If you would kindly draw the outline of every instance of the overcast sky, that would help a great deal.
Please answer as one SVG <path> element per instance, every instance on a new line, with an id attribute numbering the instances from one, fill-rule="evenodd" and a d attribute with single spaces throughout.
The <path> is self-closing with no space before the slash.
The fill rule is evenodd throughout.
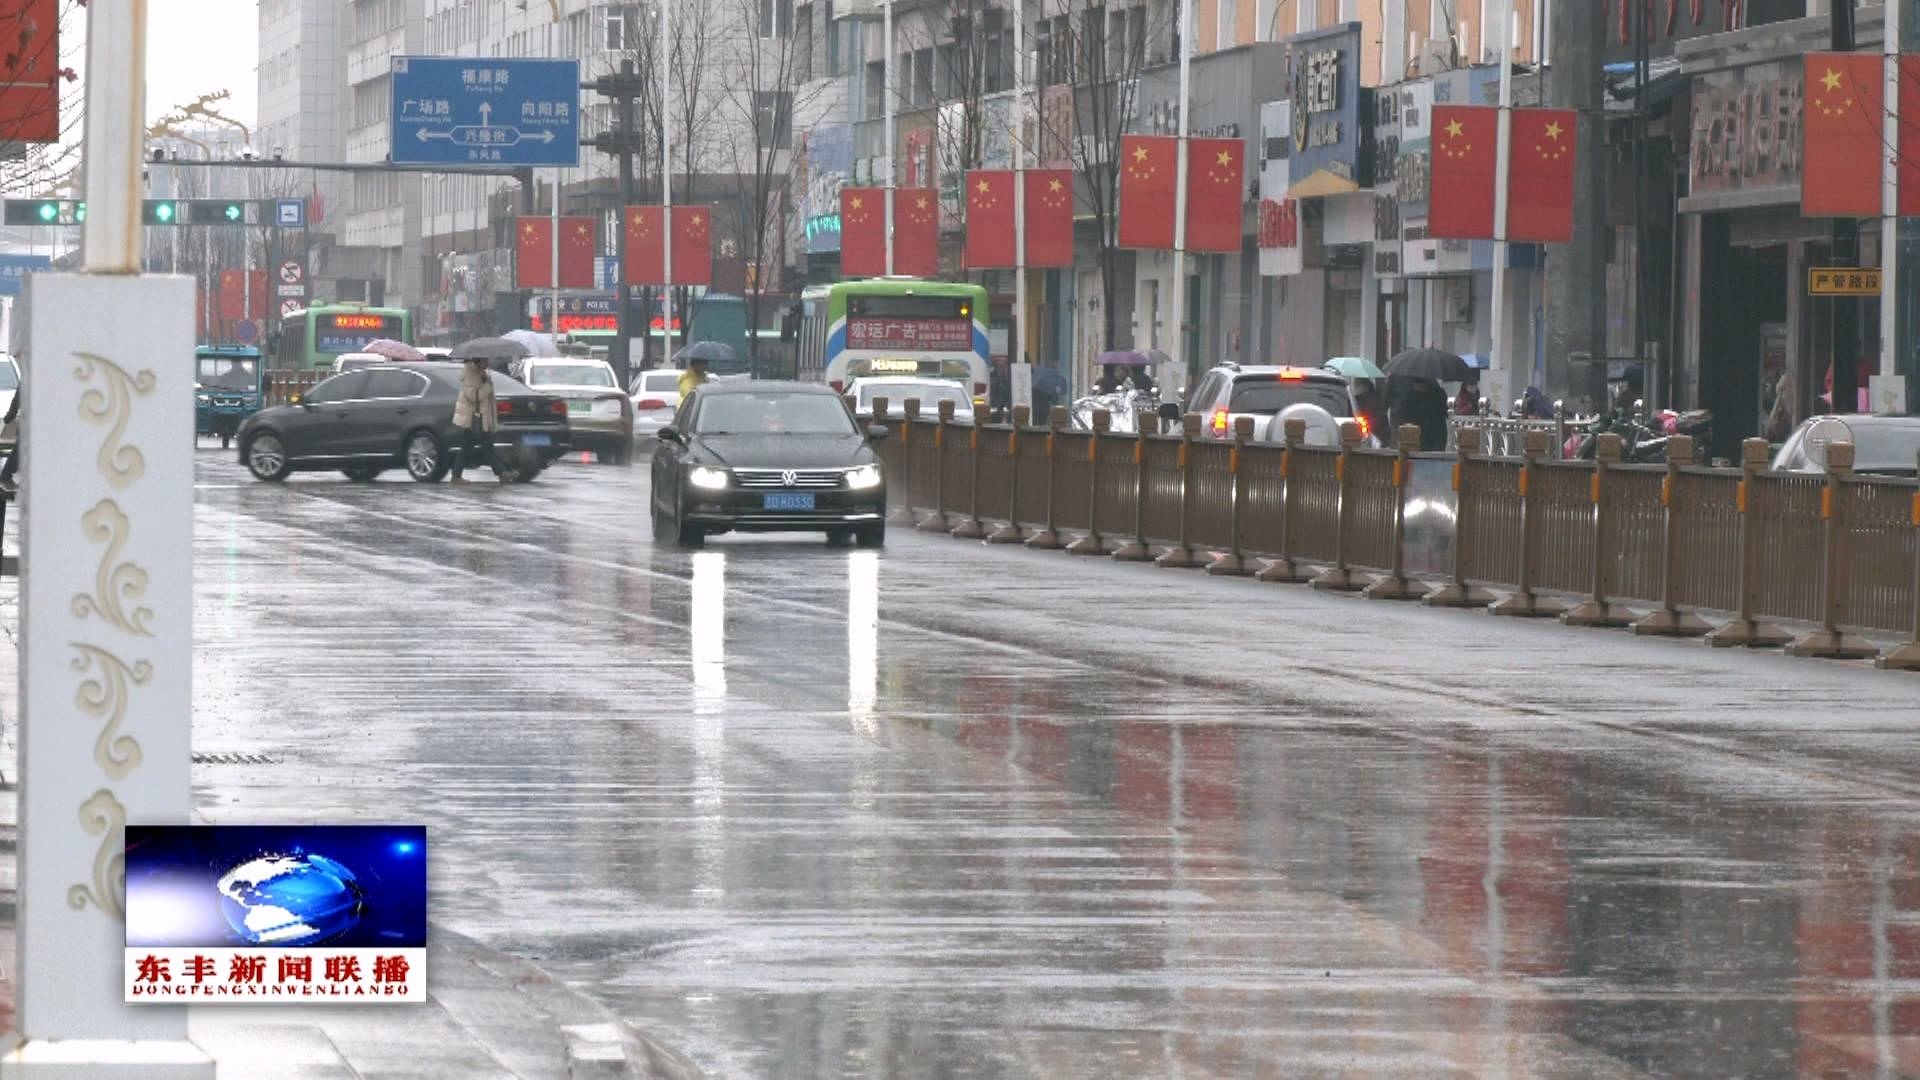
<path id="1" fill-rule="evenodd" d="M 147 114 L 150 121 L 205 93 L 229 89 L 233 97 L 219 107 L 221 112 L 252 126 L 257 116 L 257 54 L 258 16 L 256 0 L 152 0 L 149 6 L 147 93 Z"/>

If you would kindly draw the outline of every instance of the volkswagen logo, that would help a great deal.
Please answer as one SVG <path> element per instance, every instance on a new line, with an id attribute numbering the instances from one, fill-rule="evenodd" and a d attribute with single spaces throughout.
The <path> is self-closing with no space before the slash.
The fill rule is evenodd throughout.
<path id="1" fill-rule="evenodd" d="M 781 474 L 781 480 L 784 487 L 792 487 L 796 485 L 797 479 L 797 473 L 793 470 L 784 470 Z"/>

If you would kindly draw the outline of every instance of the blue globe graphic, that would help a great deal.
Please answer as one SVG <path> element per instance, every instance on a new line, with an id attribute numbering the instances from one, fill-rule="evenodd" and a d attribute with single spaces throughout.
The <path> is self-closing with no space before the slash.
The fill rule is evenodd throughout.
<path id="1" fill-rule="evenodd" d="M 266 946 L 306 946 L 336 938 L 358 923 L 364 909 L 364 891 L 351 871 L 331 858 L 311 853 L 259 855 L 228 870 L 217 882 L 222 913 L 235 934 L 248 944 Z"/>

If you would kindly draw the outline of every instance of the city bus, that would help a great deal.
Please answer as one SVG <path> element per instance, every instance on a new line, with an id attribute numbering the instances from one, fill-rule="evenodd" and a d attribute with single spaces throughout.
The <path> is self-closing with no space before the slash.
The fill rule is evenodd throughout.
<path id="1" fill-rule="evenodd" d="M 273 364 L 276 369 L 331 370 L 337 357 L 342 354 L 363 351 L 365 346 L 376 339 L 389 338 L 413 345 L 412 317 L 406 309 L 377 307 L 343 301 L 293 311 L 283 317 Z"/>
<path id="2" fill-rule="evenodd" d="M 894 277 L 809 286 L 802 295 L 795 377 L 808 381 L 823 381 L 843 393 L 850 381 L 866 376 L 907 375 L 945 379 L 968 386 L 976 399 L 983 399 L 989 387 L 988 295 L 981 286 Z"/>

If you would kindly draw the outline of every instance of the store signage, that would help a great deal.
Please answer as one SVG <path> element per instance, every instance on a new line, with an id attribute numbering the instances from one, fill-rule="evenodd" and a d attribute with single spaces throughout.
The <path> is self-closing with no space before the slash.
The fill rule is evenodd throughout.
<path id="1" fill-rule="evenodd" d="M 847 349 L 918 349 L 928 351 L 966 351 L 972 348 L 973 323 L 967 319 L 873 319 L 849 318 L 847 325 Z"/>
<path id="2" fill-rule="evenodd" d="M 1361 33 L 1359 24 L 1355 23 L 1293 37 L 1288 43 L 1289 84 L 1291 89 L 1293 182 L 1296 186 L 1324 172 L 1351 191 L 1367 179 L 1362 170 L 1361 98 L 1359 80 Z"/>
<path id="3" fill-rule="evenodd" d="M 1804 65 L 1798 56 L 1789 61 L 1768 62 L 1699 76 L 1693 81 L 1690 159 L 1691 196 L 1759 190 L 1780 190 L 1783 202 L 1798 202 L 1802 164 L 1802 120 L 1804 104 Z"/>
<path id="4" fill-rule="evenodd" d="M 1881 274 L 1880 269 L 1839 267 L 1813 267 L 1808 269 L 1808 294 L 1814 296 L 1879 296 L 1881 289 Z"/>

